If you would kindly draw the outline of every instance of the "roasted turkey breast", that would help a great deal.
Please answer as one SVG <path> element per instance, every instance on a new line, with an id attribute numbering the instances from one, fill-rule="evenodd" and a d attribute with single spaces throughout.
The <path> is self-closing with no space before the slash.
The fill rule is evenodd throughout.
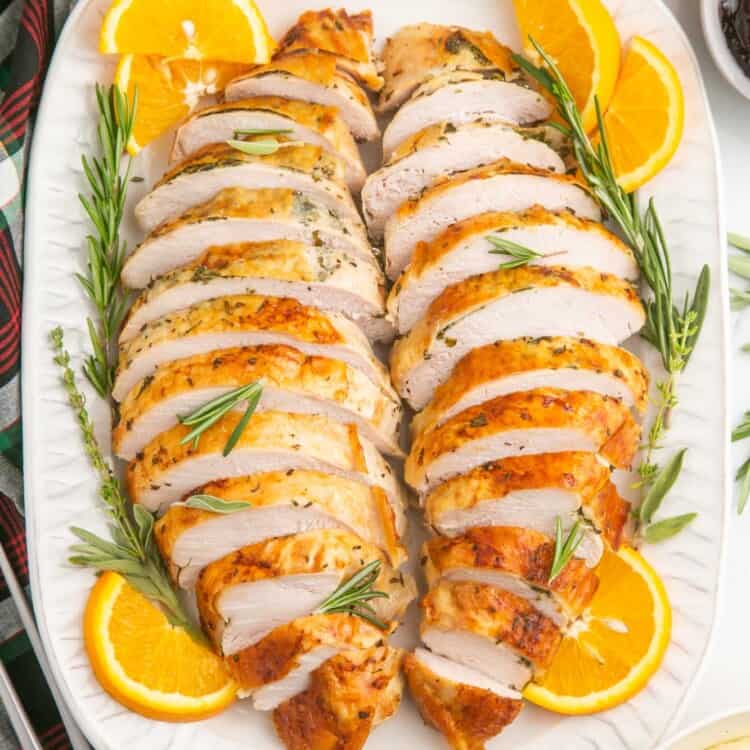
<path id="1" fill-rule="evenodd" d="M 374 586 L 389 596 L 370 601 L 377 617 L 386 623 L 401 618 L 416 592 L 414 581 L 407 575 L 396 571 L 388 564 L 380 550 L 347 531 L 336 529 L 323 529 L 277 538 L 244 547 L 210 564 L 201 573 L 196 584 L 196 598 L 203 627 L 219 651 L 228 657 L 255 643 L 279 626 L 315 612 L 338 586 L 370 562 L 381 560 L 381 569 Z"/>
<path id="2" fill-rule="evenodd" d="M 601 220 L 601 211 L 585 187 L 574 177 L 514 163 L 505 158 L 488 165 L 446 176 L 427 189 L 417 198 L 404 202 L 388 220 L 385 227 L 386 269 L 390 278 L 395 279 L 410 262 L 419 243 L 432 241 L 450 226 L 470 217 L 489 212 L 517 212 L 526 210 L 538 205 L 550 211 L 568 210 L 585 219 Z"/>
<path id="3" fill-rule="evenodd" d="M 338 360 L 307 355 L 289 346 L 274 344 L 212 351 L 162 364 L 149 376 L 135 384 L 119 407 L 119 419 L 113 430 L 113 449 L 118 456 L 130 460 L 159 434 L 176 426 L 179 416 L 189 414 L 212 399 L 253 382 L 263 381 L 263 390 L 257 409 L 323 415 L 343 424 L 355 423 L 364 436 L 386 453 L 401 456 L 398 438 L 402 412 L 399 401 L 383 392 L 363 373 Z"/>
<path id="4" fill-rule="evenodd" d="M 358 149 L 350 131 L 335 107 L 272 96 L 263 96 L 216 105 L 195 112 L 177 131 L 172 153 L 172 160 L 183 159 L 209 144 L 222 143 L 234 138 L 242 130 L 284 130 L 291 141 L 300 141 L 320 147 L 343 160 L 346 167 L 346 181 L 352 190 L 360 191 L 366 175 Z"/>
<path id="5" fill-rule="evenodd" d="M 336 108 L 356 139 L 368 141 L 379 138 L 380 132 L 367 96 L 348 74 L 338 71 L 335 57 L 323 53 L 302 52 L 275 56 L 270 63 L 253 68 L 250 72 L 230 82 L 224 92 L 226 101 L 244 100 L 259 96 L 277 96 L 319 104 Z"/>
<path id="6" fill-rule="evenodd" d="M 576 451 L 597 453 L 610 464 L 619 468 L 628 468 L 638 448 L 640 430 L 629 409 L 618 400 L 592 392 L 575 392 L 552 389 L 539 389 L 501 396 L 465 410 L 447 421 L 416 436 L 405 464 L 405 480 L 422 495 L 447 479 L 487 463 L 512 456 Z"/>
<path id="7" fill-rule="evenodd" d="M 565 171 L 563 160 L 551 144 L 554 143 L 551 127 L 525 128 L 501 122 L 486 122 L 480 120 L 456 126 L 449 122 L 437 123 L 411 136 L 399 145 L 385 165 L 368 177 L 362 191 L 363 208 L 370 233 L 376 237 L 382 236 L 386 221 L 404 201 L 416 199 L 420 193 L 442 177 L 484 165 L 505 158 L 517 163 L 561 173 Z"/>
<path id="8" fill-rule="evenodd" d="M 645 312 L 636 289 L 629 282 L 589 269 L 569 270 L 561 267 L 528 266 L 507 270 L 501 270 L 472 277 L 449 287 L 431 303 L 425 315 L 406 336 L 396 341 L 390 356 L 391 375 L 397 391 L 416 409 L 424 408 L 440 385 L 447 380 L 456 364 L 472 350 L 502 340 L 556 336 L 586 338 L 608 345 L 616 345 L 638 332 L 645 323 Z"/>
<path id="9" fill-rule="evenodd" d="M 509 123 L 515 125 L 527 125 L 541 122 L 547 119 L 552 111 L 550 104 L 537 92 L 529 88 L 520 81 L 507 81 L 502 72 L 490 70 L 481 72 L 467 71 L 455 71 L 438 74 L 421 84 L 395 114 L 383 135 L 383 153 L 386 160 L 390 158 L 397 146 L 411 136 L 429 126 L 441 122 L 449 122 L 456 125 L 479 120 Z"/>
<path id="10" fill-rule="evenodd" d="M 277 537 L 318 529 L 345 529 L 382 550 L 395 568 L 401 565 L 407 556 L 399 538 L 405 531 L 405 517 L 397 517 L 383 489 L 334 475 L 315 471 L 291 469 L 216 480 L 196 489 L 194 494 L 215 497 L 230 503 L 246 503 L 246 509 L 223 514 L 186 506 L 182 503 L 174 503 L 155 524 L 155 537 L 163 558 L 167 561 L 174 579 L 184 588 L 193 587 L 199 573 L 205 566 L 242 547 Z"/>
<path id="11" fill-rule="evenodd" d="M 128 257 L 123 267 L 122 278 L 124 285 L 133 288 L 143 288 L 160 275 L 197 260 L 209 247 L 240 243 L 291 240 L 341 251 L 365 262 L 374 263 L 373 252 L 362 229 L 309 196 L 293 190 L 283 188 L 263 189 L 226 188 L 209 201 L 191 209 L 154 230 Z"/>
<path id="12" fill-rule="evenodd" d="M 385 367 L 374 355 L 368 341 L 360 328 L 343 316 L 302 305 L 294 299 L 246 295 L 238 295 L 205 301 L 150 322 L 133 338 L 121 345 L 113 395 L 116 400 L 122 401 L 132 388 L 143 379 L 153 374 L 157 367 L 172 361 L 229 348 L 276 344 L 291 346 L 307 356 L 321 356 L 343 362 L 365 374 L 384 394 L 395 398 Z"/>
<path id="13" fill-rule="evenodd" d="M 202 433 L 197 447 L 185 439 L 190 432 L 190 427 L 179 425 L 159 435 L 146 446 L 127 467 L 126 480 L 131 498 L 151 510 L 163 509 L 182 498 L 196 488 L 218 478 L 231 478 L 256 473 L 297 469 L 320 471 L 381 488 L 385 491 L 392 506 L 398 528 L 402 528 L 403 492 L 390 467 L 370 442 L 360 436 L 355 426 L 341 424 L 320 416 L 267 411 L 253 414 L 231 453 L 225 457 L 224 448 L 243 416 L 242 412 L 230 412 Z"/>
<path id="14" fill-rule="evenodd" d="M 401 333 L 409 331 L 424 314 L 432 301 L 448 287 L 469 277 L 493 271 L 512 258 L 499 252 L 490 240 L 496 238 L 513 242 L 541 254 L 530 261 L 530 265 L 561 266 L 574 269 L 589 268 L 628 280 L 638 279 L 638 268 L 631 252 L 624 243 L 598 223 L 581 219 L 567 211 L 551 212 L 535 206 L 521 213 L 488 213 L 472 216 L 448 227 L 430 242 L 418 242 L 409 266 L 394 285 L 388 300 L 388 308 Z"/>
<path id="15" fill-rule="evenodd" d="M 209 201 L 225 188 L 238 187 L 249 189 L 268 188 L 286 188 L 301 192 L 340 214 L 355 225 L 362 223 L 345 182 L 345 169 L 342 161 L 319 146 L 301 142 L 291 143 L 286 135 L 274 136 L 285 145 L 274 153 L 263 155 L 246 154 L 225 143 L 213 144 L 204 147 L 170 169 L 136 206 L 135 213 L 141 228 L 149 232 L 168 220 L 176 218 L 191 208 Z M 248 140 L 267 140 L 269 136 L 249 136 Z"/>
<path id="16" fill-rule="evenodd" d="M 517 717 L 523 705 L 520 693 L 511 690 L 477 671 L 418 647 L 413 654 L 406 654 L 404 661 L 404 673 L 412 696 L 425 722 L 433 726 L 444 735 L 453 750 L 484 750 L 485 742 L 497 735 Z"/>

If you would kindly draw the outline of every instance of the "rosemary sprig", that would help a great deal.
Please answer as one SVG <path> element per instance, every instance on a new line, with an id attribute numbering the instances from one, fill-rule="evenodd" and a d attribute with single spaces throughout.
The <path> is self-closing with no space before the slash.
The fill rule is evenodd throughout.
<path id="1" fill-rule="evenodd" d="M 732 441 L 736 442 L 750 437 L 750 411 L 744 413 L 743 421 L 732 431 Z"/>
<path id="2" fill-rule="evenodd" d="M 543 254 L 526 247 L 519 244 L 491 234 L 485 237 L 494 247 L 488 251 L 488 253 L 509 256 L 513 259 L 498 266 L 502 270 L 510 270 L 527 265 L 528 263 L 537 258 L 543 257 Z"/>
<path id="3" fill-rule="evenodd" d="M 131 105 L 116 85 L 106 89 L 97 85 L 96 94 L 99 116 L 97 134 L 101 156 L 81 157 L 82 164 L 90 189 L 89 196 L 80 194 L 79 198 L 96 231 L 87 237 L 87 270 L 85 275 L 76 273 L 76 277 L 96 309 L 96 319 L 86 319 L 93 352 L 85 360 L 83 370 L 87 378 L 101 397 L 108 398 L 114 381 L 115 357 L 112 342 L 127 309 L 128 297 L 120 283 L 120 274 L 125 258 L 126 245 L 119 237 L 131 167 L 129 158 L 123 171 L 121 167 L 124 151 L 133 129 L 137 107 L 137 90 Z"/>
<path id="4" fill-rule="evenodd" d="M 584 533 L 580 521 L 576 521 L 570 530 L 567 537 L 563 538 L 563 524 L 559 515 L 556 519 L 556 533 L 555 546 L 552 564 L 549 577 L 550 584 L 562 571 L 573 556 L 576 550 L 584 538 Z"/>
<path id="5" fill-rule="evenodd" d="M 50 332 L 55 362 L 62 370 L 62 380 L 69 402 L 75 413 L 82 436 L 85 450 L 99 478 L 99 495 L 111 520 L 110 526 L 111 542 L 79 527 L 72 527 L 72 531 L 81 542 L 70 547 L 74 554 L 69 558 L 70 564 L 94 568 L 100 571 L 116 571 L 125 577 L 129 584 L 149 598 L 158 602 L 171 623 L 187 630 L 197 640 L 204 642 L 204 638 L 188 617 L 171 583 L 153 539 L 154 517 L 143 506 L 129 503 L 118 480 L 108 462 L 104 459 L 94 433 L 94 428 L 86 407 L 85 397 L 79 390 L 74 373 L 70 365 L 70 356 L 65 348 L 63 330 L 59 326 Z"/>
<path id="6" fill-rule="evenodd" d="M 386 630 L 389 626 L 377 617 L 374 609 L 369 603 L 372 599 L 389 598 L 388 594 L 373 588 L 382 568 L 380 560 L 374 560 L 363 567 L 335 590 L 316 610 L 317 614 L 343 613 L 357 616 L 369 622 L 382 630 Z"/>
<path id="7" fill-rule="evenodd" d="M 193 428 L 180 441 L 181 445 L 192 441 L 194 450 L 198 447 L 201 435 L 224 416 L 243 401 L 247 402 L 246 410 L 242 418 L 233 431 L 223 449 L 223 456 L 227 456 L 235 446 L 246 427 L 260 400 L 262 393 L 262 383 L 258 381 L 237 388 L 213 399 L 186 416 L 178 416 L 178 421 L 182 424 Z"/>
<path id="8" fill-rule="evenodd" d="M 640 485 L 649 488 L 661 471 L 654 457 L 669 426 L 671 414 L 678 404 L 676 386 L 678 377 L 687 365 L 701 331 L 707 308 L 710 285 L 710 269 L 704 265 L 692 295 L 686 294 L 681 303 L 675 301 L 669 251 L 653 198 L 642 214 L 636 195 L 626 193 L 618 183 L 598 101 L 596 102 L 599 142 L 595 147 L 585 130 L 573 96 L 557 66 L 535 40 L 530 39 L 544 63 L 543 67 L 536 66 L 519 55 L 514 55 L 516 63 L 554 97 L 558 112 L 564 124 L 557 127 L 571 140 L 580 171 L 591 193 L 609 217 L 618 227 L 633 252 L 650 295 L 644 302 L 646 310 L 646 323 L 641 335 L 658 350 L 667 375 L 665 380 L 657 384 L 659 399 L 656 416 L 647 436 L 644 459 L 639 467 Z"/>

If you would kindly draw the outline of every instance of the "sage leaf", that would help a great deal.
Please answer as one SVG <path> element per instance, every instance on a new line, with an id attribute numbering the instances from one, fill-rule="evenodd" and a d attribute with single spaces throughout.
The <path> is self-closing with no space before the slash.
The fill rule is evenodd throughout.
<path id="1" fill-rule="evenodd" d="M 735 478 L 739 482 L 738 515 L 742 514 L 750 497 L 750 458 L 740 467 Z"/>
<path id="2" fill-rule="evenodd" d="M 207 511 L 219 514 L 229 514 L 245 510 L 252 506 L 247 503 L 239 501 L 229 501 L 207 494 L 197 494 L 189 497 L 185 503 L 186 507 Z"/>
<path id="3" fill-rule="evenodd" d="M 248 129 L 238 129 L 234 131 L 234 138 L 237 139 L 247 136 L 266 135 L 278 135 L 289 134 L 293 132 L 293 129 L 269 128 L 252 128 Z"/>
<path id="4" fill-rule="evenodd" d="M 728 239 L 729 243 L 738 249 L 742 250 L 745 252 L 750 253 L 750 237 L 745 237 L 735 233 L 728 233 Z"/>
<path id="5" fill-rule="evenodd" d="M 246 154 L 263 156 L 275 153 L 280 148 L 280 143 L 275 139 L 252 141 L 246 141 L 231 139 L 226 142 L 231 147 Z"/>
<path id="6" fill-rule="evenodd" d="M 676 481 L 681 471 L 685 454 L 687 449 L 682 449 L 676 453 L 656 475 L 639 508 L 639 518 L 643 525 L 650 524 L 652 518 L 659 508 L 663 500 Z"/>
<path id="7" fill-rule="evenodd" d="M 737 442 L 750 437 L 750 411 L 746 412 L 742 421 L 732 432 L 732 442 Z"/>
<path id="8" fill-rule="evenodd" d="M 140 540 L 145 548 L 151 538 L 154 522 L 154 516 L 143 506 L 137 503 L 133 505 L 133 515 L 137 527 Z"/>
<path id="9" fill-rule="evenodd" d="M 646 529 L 643 534 L 644 540 L 649 543 L 656 543 L 661 542 L 673 537 L 689 525 L 697 517 L 698 513 L 690 513 L 668 518 L 650 525 Z"/>
<path id="10" fill-rule="evenodd" d="M 730 307 L 732 311 L 739 311 L 744 309 L 750 305 L 750 290 L 746 290 L 730 289 Z"/>
<path id="11" fill-rule="evenodd" d="M 729 270 L 733 273 L 745 279 L 750 279 L 750 255 L 731 254 L 728 261 Z"/>
<path id="12" fill-rule="evenodd" d="M 125 550 L 121 546 L 108 541 L 90 532 L 78 527 L 71 527 L 71 532 L 88 546 L 110 556 L 116 556 L 121 555 Z"/>

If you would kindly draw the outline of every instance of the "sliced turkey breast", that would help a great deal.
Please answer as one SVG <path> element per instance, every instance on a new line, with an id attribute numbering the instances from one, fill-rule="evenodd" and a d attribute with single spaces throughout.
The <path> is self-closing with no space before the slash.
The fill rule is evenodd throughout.
<path id="1" fill-rule="evenodd" d="M 383 75 L 385 83 L 379 97 L 379 110 L 384 112 L 398 108 L 413 94 L 416 88 L 433 76 L 457 70 L 491 72 L 506 80 L 514 80 L 520 77 L 520 69 L 513 61 L 511 49 L 499 43 L 492 33 L 476 31 L 457 26 L 445 26 L 426 23 L 420 23 L 403 27 L 386 40 L 381 56 L 384 66 Z"/>
<path id="2" fill-rule="evenodd" d="M 419 243 L 432 241 L 450 226 L 467 218 L 487 212 L 517 212 L 526 210 L 537 205 L 551 211 L 569 210 L 579 216 L 597 221 L 601 220 L 601 211 L 585 187 L 574 177 L 515 163 L 504 158 L 490 164 L 443 177 L 416 198 L 405 201 L 388 220 L 385 227 L 386 269 L 390 279 L 395 279 L 410 262 Z"/>
<path id="3" fill-rule="evenodd" d="M 477 671 L 418 647 L 413 654 L 406 654 L 404 661 L 404 671 L 409 689 L 424 721 L 440 731 L 454 750 L 484 750 L 484 743 L 494 737 L 515 720 L 523 705 L 520 693 L 511 690 Z"/>
<path id="4" fill-rule="evenodd" d="M 510 123 L 516 125 L 527 125 L 542 122 L 550 116 L 552 109 L 550 105 L 538 92 L 533 90 L 520 81 L 508 81 L 500 71 L 473 72 L 469 71 L 455 71 L 436 75 L 420 85 L 395 114 L 383 135 L 383 153 L 386 160 L 390 158 L 397 146 L 411 136 L 431 125 L 441 122 L 448 122 L 457 125 L 478 120 Z"/>
<path id="5" fill-rule="evenodd" d="M 277 627 L 314 613 L 338 586 L 372 561 L 381 560 L 381 569 L 374 586 L 389 596 L 370 601 L 378 618 L 387 623 L 400 618 L 415 595 L 416 587 L 413 580 L 405 574 L 397 573 L 385 560 L 381 551 L 350 532 L 336 529 L 324 529 L 269 540 L 242 548 L 207 566 L 200 575 L 196 587 L 196 598 L 203 627 L 219 651 L 228 657 L 256 643 Z"/>
<path id="6" fill-rule="evenodd" d="M 281 705 L 275 711 L 273 717 L 277 733 L 288 750 L 362 750 L 372 729 L 395 713 L 400 703 L 402 693 L 401 666 L 404 654 L 399 650 L 383 646 L 372 649 L 342 653 L 326 662 L 313 673 L 310 688 Z"/>
<path id="7" fill-rule="evenodd" d="M 120 402 L 138 382 L 154 373 L 157 367 L 172 361 L 229 348 L 276 344 L 291 346 L 307 356 L 320 356 L 341 361 L 362 372 L 385 394 L 395 399 L 385 368 L 375 356 L 363 332 L 351 321 L 335 313 L 324 313 L 316 308 L 301 305 L 297 300 L 256 295 L 238 295 L 205 301 L 150 322 L 133 338 L 121 345 L 116 377 L 112 396 Z"/>
<path id="8" fill-rule="evenodd" d="M 276 52 L 277 57 L 293 52 L 314 51 L 332 56 L 340 70 L 345 71 L 373 91 L 378 91 L 382 88 L 383 80 L 379 73 L 379 63 L 376 59 L 372 50 L 373 40 L 373 25 L 371 11 L 367 10 L 351 15 L 343 8 L 335 11 L 329 8 L 324 10 L 304 12 L 279 42 Z"/>
<path id="9" fill-rule="evenodd" d="M 441 580 L 423 599 L 421 605 L 424 615 L 421 625 L 422 640 L 430 650 L 477 671 L 514 690 L 521 690 L 534 673 L 546 669 L 560 644 L 562 636 L 559 628 L 524 599 L 499 588 L 471 582 Z"/>
<path id="10" fill-rule="evenodd" d="M 230 82 L 225 89 L 225 99 L 230 102 L 260 96 L 279 96 L 337 108 L 342 118 L 357 140 L 371 141 L 379 137 L 380 132 L 367 96 L 348 74 L 337 71 L 336 61 L 334 56 L 310 52 L 275 56 L 270 63 L 253 68 L 250 72 Z"/>
<path id="11" fill-rule="evenodd" d="M 382 272 L 375 262 L 324 246 L 319 247 L 289 240 L 276 240 L 269 242 L 247 242 L 211 247 L 193 261 L 152 281 L 131 307 L 120 335 L 120 342 L 130 339 L 148 322 L 196 303 L 213 298 L 246 293 L 293 298 L 303 304 L 341 313 L 358 324 L 371 340 L 390 341 L 394 334 L 394 327 L 385 314 Z"/>
<path id="12" fill-rule="evenodd" d="M 465 410 L 439 426 L 425 431 L 415 438 L 405 465 L 405 480 L 422 495 L 450 477 L 462 474 L 487 462 L 512 456 L 577 451 L 598 453 L 604 460 L 618 468 L 629 468 L 638 446 L 640 430 L 629 409 L 616 399 L 591 392 L 575 392 L 552 389 L 539 389 L 502 396 Z"/>
<path id="13" fill-rule="evenodd" d="M 427 522 L 439 533 L 452 537 L 463 534 L 475 526 L 515 526 L 537 531 L 550 537 L 554 536 L 556 520 L 560 516 L 566 533 L 576 520 L 586 520 L 594 529 L 584 528 L 586 534 L 575 554 L 585 560 L 590 568 L 598 565 L 603 549 L 599 533 L 612 548 L 617 549 L 626 532 L 630 505 L 618 495 L 610 480 L 610 469 L 602 464 L 593 453 L 564 451 L 556 453 L 513 456 L 480 465 L 463 474 L 450 478 L 429 492 L 423 502 Z"/>
<path id="14" fill-rule="evenodd" d="M 218 480 L 197 488 L 193 494 L 215 497 L 228 502 L 246 504 L 246 510 L 236 510 L 226 514 L 189 507 L 182 503 L 174 503 L 155 524 L 155 537 L 163 558 L 168 561 L 171 573 L 181 587 L 192 588 L 201 570 L 210 563 L 242 547 L 272 538 L 318 529 L 344 528 L 385 552 L 392 566 L 397 567 L 405 561 L 406 553 L 398 538 L 405 532 L 405 517 L 397 519 L 385 493 L 380 487 L 373 487 L 335 475 L 320 472 L 291 469 Z"/>
<path id="15" fill-rule="evenodd" d="M 555 540 L 544 534 L 527 528 L 490 526 L 470 528 L 462 536 L 451 538 L 439 537 L 428 540 L 423 547 L 421 560 L 428 584 L 431 588 L 441 580 L 475 582 L 503 589 L 527 601 L 559 627 L 563 627 L 579 616 L 592 599 L 598 587 L 598 577 L 580 558 L 572 557 L 550 584 L 549 579 L 555 548 Z"/>
<path id="16" fill-rule="evenodd" d="M 439 386 L 447 380 L 456 364 L 472 350 L 500 340 L 552 336 L 586 338 L 609 345 L 616 345 L 638 332 L 645 323 L 645 313 L 636 289 L 629 282 L 589 269 L 569 270 L 561 267 L 527 266 L 474 276 L 449 287 L 431 303 L 425 315 L 406 336 L 396 341 L 390 356 L 391 375 L 397 391 L 417 410 L 424 408 Z"/>
<path id="17" fill-rule="evenodd" d="M 398 441 L 402 412 L 399 401 L 388 396 L 361 372 L 338 360 L 308 355 L 286 345 L 266 345 L 209 352 L 162 364 L 150 375 L 135 384 L 119 407 L 119 419 L 113 430 L 113 449 L 118 456 L 130 460 L 160 433 L 170 429 L 178 423 L 178 416 L 189 414 L 214 398 L 253 382 L 263 381 L 263 390 L 256 411 L 279 411 L 323 415 L 343 424 L 354 423 L 382 452 L 402 456 Z M 236 407 L 244 410 L 244 403 Z"/>
<path id="18" fill-rule="evenodd" d="M 136 205 L 135 212 L 141 228 L 148 232 L 168 220 L 177 218 L 187 210 L 210 200 L 225 188 L 238 187 L 249 189 L 266 188 L 286 188 L 305 193 L 326 207 L 338 212 L 347 220 L 358 226 L 361 220 L 344 180 L 345 169 L 342 161 L 319 146 L 306 143 L 290 143 L 285 135 L 274 136 L 285 145 L 272 154 L 260 155 L 246 154 L 225 143 L 207 145 L 169 170 L 146 196 Z M 269 136 L 250 136 L 247 140 L 267 140 Z"/>
<path id="19" fill-rule="evenodd" d="M 238 685 L 240 698 L 252 695 L 254 707 L 259 710 L 272 710 L 281 703 L 309 688 L 311 681 L 310 675 L 324 662 L 343 651 L 374 648 L 382 643 L 384 635 L 382 630 L 354 615 L 336 613 L 323 615 L 310 615 L 279 626 L 259 641 L 226 659 L 228 670 Z"/>
<path id="20" fill-rule="evenodd" d="M 363 208 L 370 233 L 376 237 L 382 236 L 386 221 L 405 201 L 414 199 L 441 177 L 507 158 L 517 163 L 561 173 L 565 171 L 563 160 L 549 143 L 548 128 L 523 128 L 499 122 L 486 122 L 481 120 L 457 126 L 449 122 L 443 122 L 432 125 L 408 138 L 398 146 L 386 165 L 368 177 L 362 191 Z"/>
<path id="21" fill-rule="evenodd" d="M 189 210 L 176 219 L 161 225 L 144 240 L 125 261 L 122 272 L 123 283 L 130 288 L 142 288 L 161 275 L 196 260 L 210 247 L 250 242 L 289 240 L 341 251 L 369 263 L 374 263 L 374 254 L 363 231 L 331 209 L 300 192 L 283 188 L 249 190 L 242 188 L 226 188 L 209 201 Z"/>
<path id="22" fill-rule="evenodd" d="M 520 213 L 488 213 L 472 216 L 448 227 L 432 241 L 417 244 L 409 265 L 395 284 L 388 299 L 388 308 L 401 333 L 410 330 L 425 313 L 431 302 L 449 286 L 472 276 L 496 270 L 511 257 L 500 255 L 490 239 L 495 237 L 522 245 L 542 255 L 530 261 L 530 265 L 561 266 L 577 269 L 586 267 L 629 280 L 638 279 L 638 268 L 629 247 L 598 223 L 581 219 L 567 211 L 553 213 L 536 206 Z"/>
<path id="23" fill-rule="evenodd" d="M 179 425 L 161 434 L 146 446 L 127 467 L 126 480 L 131 498 L 151 510 L 163 509 L 182 498 L 193 489 L 217 478 L 231 478 L 256 473 L 297 469 L 319 471 L 384 489 L 395 514 L 397 528 L 403 528 L 403 491 L 390 467 L 372 444 L 360 435 L 354 425 L 344 425 L 320 416 L 267 411 L 253 414 L 230 454 L 223 456 L 224 447 L 243 416 L 242 412 L 230 412 L 202 433 L 196 449 L 191 442 L 183 442 L 191 428 Z"/>
<path id="24" fill-rule="evenodd" d="M 358 149 L 350 131 L 335 107 L 272 96 L 264 96 L 217 105 L 197 111 L 177 130 L 172 153 L 172 160 L 183 159 L 209 144 L 222 143 L 241 135 L 236 131 L 251 130 L 284 130 L 291 141 L 300 141 L 321 147 L 330 153 L 342 159 L 346 167 L 346 181 L 352 190 L 360 191 L 366 175 Z"/>
<path id="25" fill-rule="evenodd" d="M 457 363 L 447 381 L 437 388 L 431 401 L 411 422 L 414 435 L 442 423 L 463 410 L 502 395 L 544 387 L 595 392 L 615 398 L 643 413 L 648 401 L 649 374 L 643 363 L 629 351 L 589 340 L 566 337 L 539 337 L 497 341 L 472 350 Z"/>

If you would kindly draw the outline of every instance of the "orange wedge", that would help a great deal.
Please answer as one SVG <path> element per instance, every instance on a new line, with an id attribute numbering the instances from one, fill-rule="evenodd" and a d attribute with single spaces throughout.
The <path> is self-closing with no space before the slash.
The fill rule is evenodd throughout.
<path id="1" fill-rule="evenodd" d="M 606 110 L 614 91 L 620 65 L 620 39 L 612 18 L 601 0 L 513 0 L 526 55 L 536 64 L 542 62 L 530 40 L 531 36 L 558 65 L 573 94 L 587 132 L 596 128 L 595 95 L 599 100 L 602 111 Z"/>
<path id="2" fill-rule="evenodd" d="M 229 81 L 247 71 L 249 66 L 237 63 L 189 60 L 168 60 L 155 56 L 123 55 L 115 73 L 115 84 L 132 100 L 136 86 L 138 91 L 138 104 L 133 134 L 128 145 L 128 151 L 133 155 L 156 138 L 182 121 L 198 104 L 201 96 L 219 93 Z"/>
<path id="3" fill-rule="evenodd" d="M 604 117 L 604 122 L 618 181 L 627 192 L 632 192 L 656 175 L 671 159 L 678 147 L 682 137 L 684 124 L 684 99 L 681 83 L 673 66 L 658 48 L 641 37 L 633 37 L 612 99 Z"/>
<path id="4" fill-rule="evenodd" d="M 264 19 L 253 0 L 137 0 L 115 0 L 106 15 L 100 34 L 100 52 L 105 53 L 138 54 L 158 55 L 170 58 L 213 59 L 248 63 L 267 63 L 275 45 L 268 32 Z"/>
<path id="5" fill-rule="evenodd" d="M 191 721 L 206 718 L 220 712 L 235 700 L 236 685 L 228 675 L 223 661 L 206 646 L 198 644 L 185 630 L 171 625 L 161 610 L 133 588 L 117 573 L 107 572 L 100 576 L 89 596 L 84 617 L 84 637 L 86 649 L 94 672 L 102 687 L 116 700 L 139 714 L 162 721 Z"/>
<path id="6" fill-rule="evenodd" d="M 525 688 L 524 697 L 542 707 L 563 714 L 589 714 L 609 709 L 626 701 L 642 689 L 659 667 L 669 643 L 671 631 L 671 609 L 664 586 L 657 574 L 639 553 L 630 548 L 623 548 L 617 553 L 606 551 L 597 571 L 600 578 L 600 586 L 582 620 L 574 625 L 565 637 L 557 654 L 546 674 Z"/>

